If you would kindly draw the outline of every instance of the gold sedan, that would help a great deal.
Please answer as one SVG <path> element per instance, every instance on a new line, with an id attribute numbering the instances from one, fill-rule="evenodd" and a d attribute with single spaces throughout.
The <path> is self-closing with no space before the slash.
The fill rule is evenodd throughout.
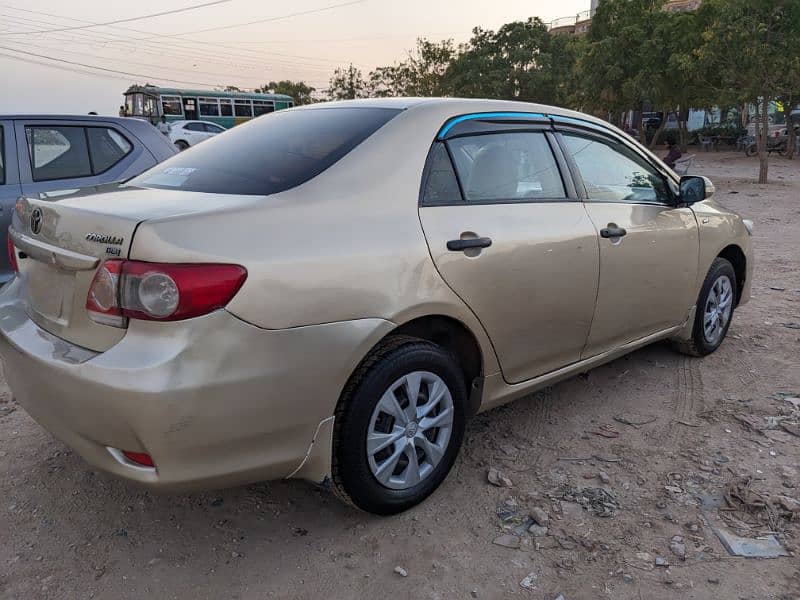
<path id="1" fill-rule="evenodd" d="M 701 356 L 722 344 L 736 307 L 749 299 L 752 266 L 749 222 L 710 199 L 715 189 L 705 177 L 680 177 L 628 136 L 594 117 L 546 106 L 494 101 L 445 99 L 385 99 L 313 105 L 263 116 L 189 149 L 110 192 L 55 201 L 20 199 L 9 232 L 9 252 L 18 276 L 0 292 L 0 349 L 14 396 L 35 419 L 96 467 L 155 488 L 209 488 L 272 478 L 296 477 L 330 484 L 339 495 L 361 509 L 387 515 L 412 507 L 433 492 L 452 468 L 470 416 L 582 372 L 654 341 L 671 338 L 680 350 Z"/>

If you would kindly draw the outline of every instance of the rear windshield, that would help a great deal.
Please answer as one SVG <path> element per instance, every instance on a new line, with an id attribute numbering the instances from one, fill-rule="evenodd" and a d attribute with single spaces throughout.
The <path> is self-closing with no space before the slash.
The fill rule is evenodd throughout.
<path id="1" fill-rule="evenodd" d="M 397 114 L 401 110 L 380 108 L 331 108 L 323 109 L 280 111 L 262 116 L 197 145 L 163 162 L 128 182 L 130 186 L 216 193 L 265 195 L 277 193 L 299 185 L 313 178 L 335 163 Z"/>

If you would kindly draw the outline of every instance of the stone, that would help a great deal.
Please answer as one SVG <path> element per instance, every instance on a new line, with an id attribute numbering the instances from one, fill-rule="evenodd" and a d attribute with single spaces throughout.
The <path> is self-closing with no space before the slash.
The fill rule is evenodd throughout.
<path id="1" fill-rule="evenodd" d="M 534 538 L 545 537 L 548 532 L 548 528 L 537 525 L 531 525 L 528 530 L 529 534 L 530 532 Z"/>
<path id="2" fill-rule="evenodd" d="M 720 579 L 716 577 L 709 577 L 707 580 L 709 584 L 717 585 L 720 583 Z"/>
<path id="3" fill-rule="evenodd" d="M 509 534 L 503 534 L 493 540 L 493 544 L 513 549 L 517 549 L 520 547 L 521 541 L 519 537 L 515 535 Z"/>
<path id="4" fill-rule="evenodd" d="M 408 575 L 408 571 L 404 568 L 401 566 L 396 566 L 393 571 L 395 573 L 401 576 L 402 577 L 407 577 Z"/>
<path id="5" fill-rule="evenodd" d="M 524 578 L 520 582 L 520 586 L 524 589 L 535 589 L 535 584 L 537 579 L 537 575 L 535 573 L 531 572 Z"/>
<path id="6" fill-rule="evenodd" d="M 682 560 L 686 560 L 686 548 L 683 536 L 676 535 L 671 539 L 670 544 L 670 548 L 673 554 Z"/>
<path id="7" fill-rule="evenodd" d="M 513 487 L 513 482 L 507 477 L 498 469 L 495 467 L 490 467 L 487 474 L 487 478 L 490 484 L 499 487 L 505 487 L 509 488 Z"/>
<path id="8" fill-rule="evenodd" d="M 604 471 L 601 471 L 598 473 L 598 477 L 603 484 L 609 484 L 610 482 L 610 478 L 608 474 Z"/>
<path id="9" fill-rule="evenodd" d="M 625 583 L 631 583 L 634 581 L 634 577 L 631 575 L 623 572 L 622 579 Z"/>
<path id="10" fill-rule="evenodd" d="M 669 562 L 665 558 L 657 556 L 654 561 L 655 566 L 660 567 L 669 567 Z"/>
<path id="11" fill-rule="evenodd" d="M 547 512 L 537 506 L 530 510 L 530 515 L 537 524 L 542 527 L 547 527 L 549 524 L 549 516 Z"/>

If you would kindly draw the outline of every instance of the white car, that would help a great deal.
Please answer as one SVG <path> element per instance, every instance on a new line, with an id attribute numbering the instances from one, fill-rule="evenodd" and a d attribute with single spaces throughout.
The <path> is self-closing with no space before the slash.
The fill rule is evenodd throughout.
<path id="1" fill-rule="evenodd" d="M 170 122 L 170 129 L 169 138 L 181 151 L 227 130 L 213 122 L 193 120 Z"/>

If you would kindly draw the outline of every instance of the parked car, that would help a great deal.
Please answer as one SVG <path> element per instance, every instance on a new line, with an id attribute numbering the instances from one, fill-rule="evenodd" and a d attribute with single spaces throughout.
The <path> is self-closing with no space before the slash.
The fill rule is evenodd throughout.
<path id="1" fill-rule="evenodd" d="M 170 123 L 170 129 L 169 138 L 179 150 L 184 150 L 198 143 L 225 131 L 223 127 L 214 123 L 206 121 L 190 120 L 184 121 L 177 121 Z"/>
<path id="2" fill-rule="evenodd" d="M 17 204 L 10 234 L 18 276 L 0 294 L 0 348 L 9 384 L 18 402 L 38 421 L 96 467 L 155 488 L 207 488 L 288 476 L 330 483 L 338 495 L 365 511 L 387 515 L 409 508 L 435 491 L 454 463 L 470 417 L 659 340 L 672 340 L 681 351 L 700 356 L 716 351 L 725 337 L 736 307 L 749 300 L 752 265 L 749 222 L 712 200 L 713 184 L 703 177 L 680 177 L 623 132 L 591 116 L 542 105 L 455 99 L 379 99 L 310 105 L 260 117 L 169 159 L 112 192 L 50 203 L 28 197 Z"/>
<path id="3" fill-rule="evenodd" d="M 15 202 L 20 196 L 37 197 L 41 194 L 56 197 L 62 192 L 124 180 L 140 173 L 176 153 L 174 146 L 149 123 L 136 119 L 94 116 L 14 115 L 0 116 L 0 232 L 0 236 L 6 237 Z M 13 274 L 5 254 L 0 259 L 0 283 L 7 281 Z"/>

